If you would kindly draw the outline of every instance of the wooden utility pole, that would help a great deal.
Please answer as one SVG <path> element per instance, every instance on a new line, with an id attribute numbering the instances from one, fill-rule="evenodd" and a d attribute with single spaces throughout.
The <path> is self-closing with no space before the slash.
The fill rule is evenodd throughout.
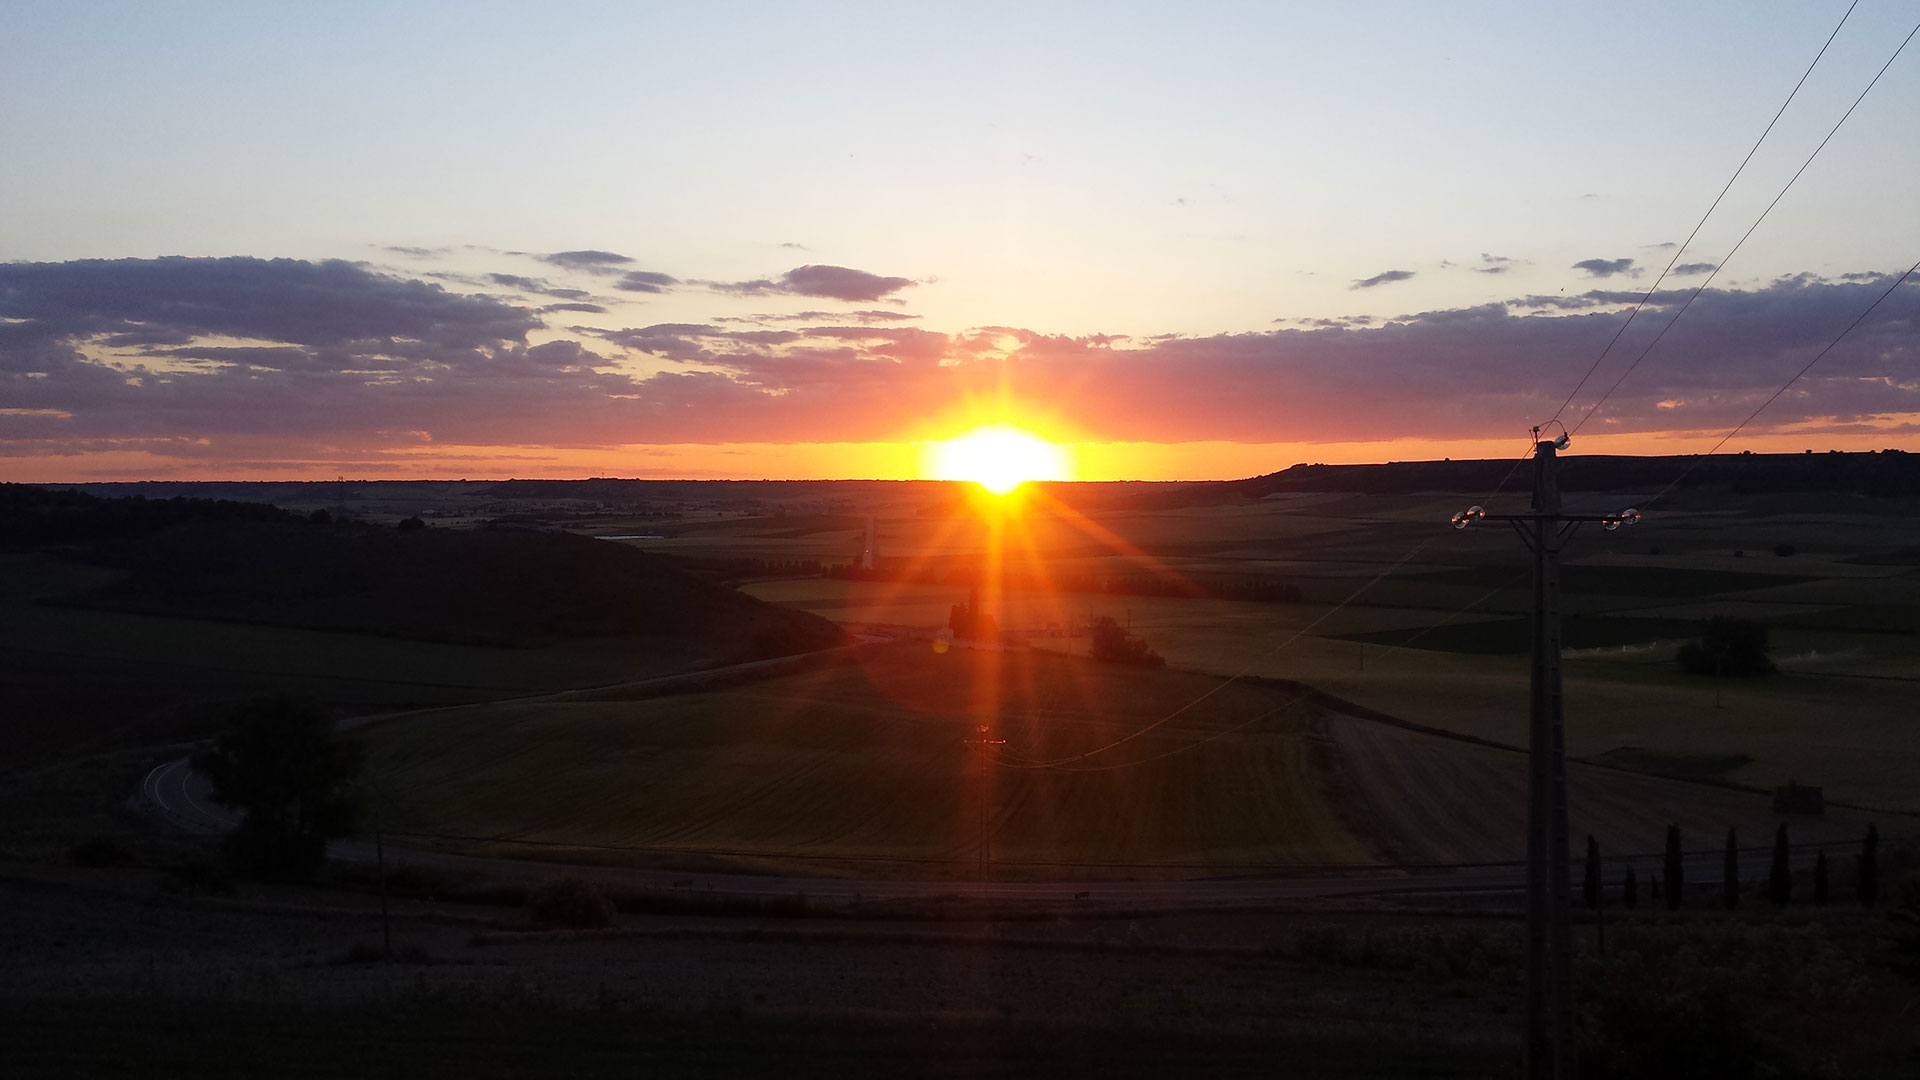
<path id="1" fill-rule="evenodd" d="M 1528 1076 L 1567 1078 L 1573 1077 L 1572 1042 L 1570 886 L 1566 789 L 1565 784 L 1558 553 L 1560 501 L 1556 471 L 1558 449 L 1554 441 L 1537 441 L 1530 543 L 1534 560 L 1529 758 L 1528 949 Z"/>
<path id="2" fill-rule="evenodd" d="M 1525 1038 L 1527 1075 L 1532 1080 L 1567 1080 L 1574 1075 L 1571 975 L 1572 944 L 1560 624 L 1559 551 L 1582 522 L 1597 522 L 1610 530 L 1639 521 L 1639 510 L 1599 516 L 1562 514 L 1557 478 L 1557 452 L 1569 443 L 1567 436 L 1542 441 L 1536 428 L 1534 488 L 1530 514 L 1490 515 L 1478 505 L 1452 517 L 1456 529 L 1478 520 L 1505 521 L 1513 526 L 1534 557 L 1530 695 L 1527 902 L 1528 914 Z"/>

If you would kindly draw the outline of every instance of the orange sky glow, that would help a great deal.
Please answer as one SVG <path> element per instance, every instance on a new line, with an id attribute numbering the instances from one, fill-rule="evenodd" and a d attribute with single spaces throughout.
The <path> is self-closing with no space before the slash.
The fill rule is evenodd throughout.
<path id="1" fill-rule="evenodd" d="M 0 481 L 71 483 L 107 480 L 331 480 L 339 476 L 364 479 L 584 479 L 589 477 L 751 479 L 959 479 L 928 468 L 928 442 L 776 444 L 760 443 L 645 445 L 570 450 L 550 447 L 442 446 L 328 460 L 277 461 L 269 465 L 161 460 L 142 452 L 97 451 L 75 458 L 0 458 Z M 1439 441 L 1411 440 L 1339 443 L 1131 442 L 1064 443 L 1062 447 L 1070 472 L 1061 478 L 1085 481 L 1238 479 L 1278 471 L 1300 463 L 1353 464 L 1391 461 L 1520 457 L 1529 445 L 1525 431 L 1505 440 Z M 1849 434 L 1742 434 L 1720 452 L 1876 451 L 1902 441 L 1881 431 Z M 1573 454 L 1683 455 L 1707 452 L 1723 433 L 1681 432 L 1631 436 L 1584 435 L 1576 439 Z"/>

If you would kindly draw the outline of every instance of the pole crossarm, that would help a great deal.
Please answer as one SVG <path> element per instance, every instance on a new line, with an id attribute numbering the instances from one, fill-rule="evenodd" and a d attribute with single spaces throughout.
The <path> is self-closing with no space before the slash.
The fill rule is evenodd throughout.
<path id="1" fill-rule="evenodd" d="M 1523 514 L 1490 514 L 1482 507 L 1475 505 L 1450 517 L 1452 528 L 1462 529 L 1477 521 L 1524 523 L 1548 523 L 1567 524 L 1598 523 L 1611 532 L 1624 524 L 1630 526 L 1640 522 L 1644 516 L 1638 509 L 1630 508 L 1611 514 L 1586 515 L 1541 511 Z"/>
<path id="2" fill-rule="evenodd" d="M 1571 522 L 1577 523 L 1588 522 L 1626 524 L 1638 519 L 1638 514 L 1632 520 L 1620 514 L 1604 515 L 1530 514 L 1502 515 L 1487 514 L 1478 516 L 1480 520 L 1524 522 L 1541 521 L 1564 523 Z"/>

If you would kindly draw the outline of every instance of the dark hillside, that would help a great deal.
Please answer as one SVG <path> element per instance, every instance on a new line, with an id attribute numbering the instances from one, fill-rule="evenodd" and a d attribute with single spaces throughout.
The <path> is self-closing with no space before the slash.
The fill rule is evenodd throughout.
<path id="1" fill-rule="evenodd" d="M 0 484 L 0 545 L 28 546 L 146 535 L 190 523 L 282 522 L 294 520 L 292 515 L 275 507 L 255 502 L 178 496 L 153 500 L 140 495 L 124 498 L 103 498 L 74 490 L 59 490 L 20 484 Z"/>
<path id="2" fill-rule="evenodd" d="M 1858 494 L 1883 497 L 1920 495 L 1920 455 L 1887 449 L 1876 453 L 1734 454 L 1703 457 L 1568 456 L 1561 458 L 1558 475 L 1561 489 L 1569 491 L 1636 490 L 1657 491 L 1680 478 L 1680 489 L 1716 487 L 1742 494 L 1814 492 Z M 1250 498 L 1283 492 L 1395 494 L 1489 490 L 1501 484 L 1515 466 L 1511 460 L 1444 460 L 1363 465 L 1296 465 L 1286 470 L 1225 485 Z"/>
<path id="3" fill-rule="evenodd" d="M 503 529 L 467 531 L 253 521 L 233 523 L 197 522 L 144 537 L 104 541 L 70 553 L 70 557 L 128 572 L 120 581 L 59 601 L 73 605 L 469 644 L 534 645 L 579 638 L 654 637 L 730 662 L 821 648 L 839 640 L 838 631 L 824 619 L 769 605 L 694 577 L 664 559 L 612 543 L 567 534 Z"/>

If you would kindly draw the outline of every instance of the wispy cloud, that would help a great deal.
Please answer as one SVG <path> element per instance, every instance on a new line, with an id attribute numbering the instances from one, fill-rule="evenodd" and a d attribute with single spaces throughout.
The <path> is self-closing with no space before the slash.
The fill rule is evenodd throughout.
<path id="1" fill-rule="evenodd" d="M 1609 259 L 1591 258 L 1573 264 L 1572 268 L 1585 271 L 1590 277 L 1605 278 L 1623 274 L 1636 277 L 1640 274 L 1635 267 L 1635 260 L 1628 258 Z"/>
<path id="2" fill-rule="evenodd" d="M 1377 274 L 1370 277 L 1354 281 L 1351 285 L 1350 289 L 1369 289 L 1385 284 L 1407 280 L 1416 276 L 1415 271 L 1392 269 Z"/>
<path id="3" fill-rule="evenodd" d="M 620 278 L 613 283 L 613 288 L 623 291 L 658 294 L 666 291 L 679 283 L 677 279 L 667 274 L 648 271 L 630 271 L 622 274 Z"/>
<path id="4" fill-rule="evenodd" d="M 876 302 L 915 284 L 911 278 L 878 275 L 864 271 L 840 266 L 808 264 L 789 271 L 777 278 L 728 283 L 716 283 L 712 286 L 719 291 L 748 295 L 787 294 L 856 302 Z"/>
<path id="5" fill-rule="evenodd" d="M 631 257 L 603 250 L 586 249 L 551 253 L 533 256 L 541 261 L 567 268 L 599 273 L 615 273 L 617 267 L 635 262 Z"/>

